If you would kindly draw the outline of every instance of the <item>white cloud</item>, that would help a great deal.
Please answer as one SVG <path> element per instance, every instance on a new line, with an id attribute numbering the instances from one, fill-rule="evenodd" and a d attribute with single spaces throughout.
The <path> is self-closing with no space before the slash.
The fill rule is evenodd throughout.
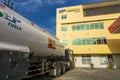
<path id="1" fill-rule="evenodd" d="M 68 0 L 26 0 L 24 1 L 23 1 L 19 2 L 21 1 L 17 2 L 17 1 L 14 3 L 18 6 L 23 9 L 24 7 L 25 11 L 31 11 L 32 9 L 32 12 L 36 12 L 37 11 L 41 8 L 45 6 L 46 6 L 50 7 L 48 6 L 60 5 L 64 4 L 68 2 Z"/>
<path id="2" fill-rule="evenodd" d="M 27 12 L 34 12 L 38 11 L 40 7 L 41 7 L 43 3 L 42 0 L 27 0 L 23 2 L 17 2 L 16 0 L 15 4 L 17 7 L 18 5 L 20 9 Z"/>
<path id="3" fill-rule="evenodd" d="M 49 5 L 60 5 L 64 4 L 68 2 L 68 0 L 43 0 Z"/>
<path id="4" fill-rule="evenodd" d="M 50 7 L 48 6 L 60 5 L 64 4 L 68 2 L 68 0 L 23 0 L 25 1 L 21 1 L 17 2 L 16 0 L 15 5 L 16 5 L 20 7 L 20 8 L 25 10 L 26 11 L 30 11 L 35 12 L 41 9 L 42 7 L 46 6 Z"/>

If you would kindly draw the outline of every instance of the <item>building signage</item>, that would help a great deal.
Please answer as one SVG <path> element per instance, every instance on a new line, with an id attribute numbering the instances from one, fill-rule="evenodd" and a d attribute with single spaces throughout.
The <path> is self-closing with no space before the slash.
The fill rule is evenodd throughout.
<path id="1" fill-rule="evenodd" d="M 65 11 L 69 12 L 79 12 L 80 10 L 80 8 L 70 8 Z"/>
<path id="2" fill-rule="evenodd" d="M 63 10 L 59 10 L 59 13 L 62 13 L 66 11 L 65 9 L 61 9 Z"/>
<path id="3" fill-rule="evenodd" d="M 69 9 L 65 9 L 59 10 L 59 13 L 68 12 L 80 12 L 80 8 L 67 8 Z"/>

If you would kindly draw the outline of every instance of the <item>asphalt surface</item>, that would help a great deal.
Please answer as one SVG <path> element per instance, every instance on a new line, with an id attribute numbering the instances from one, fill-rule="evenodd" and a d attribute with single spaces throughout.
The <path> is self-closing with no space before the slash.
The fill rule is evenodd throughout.
<path id="1" fill-rule="evenodd" d="M 113 70 L 107 69 L 84 69 L 77 68 L 73 69 L 67 72 L 59 77 L 51 77 L 47 75 L 43 76 L 39 76 L 29 79 L 30 80 L 120 80 L 120 69 L 111 69 Z"/>

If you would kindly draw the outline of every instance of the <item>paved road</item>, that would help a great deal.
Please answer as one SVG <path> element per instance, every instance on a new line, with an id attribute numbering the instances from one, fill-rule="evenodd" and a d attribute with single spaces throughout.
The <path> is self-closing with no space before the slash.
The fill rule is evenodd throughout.
<path id="1" fill-rule="evenodd" d="M 84 69 L 76 68 L 74 69 L 73 69 L 67 72 L 61 76 L 56 78 L 54 77 L 49 77 L 48 75 L 35 77 L 31 79 L 27 79 L 30 80 L 120 80 L 120 69 L 113 70 L 105 69 Z"/>
<path id="2" fill-rule="evenodd" d="M 61 76 L 54 79 L 52 80 L 120 80 L 120 70 L 116 70 L 102 69 L 82 69 L 76 68 L 68 72 Z"/>

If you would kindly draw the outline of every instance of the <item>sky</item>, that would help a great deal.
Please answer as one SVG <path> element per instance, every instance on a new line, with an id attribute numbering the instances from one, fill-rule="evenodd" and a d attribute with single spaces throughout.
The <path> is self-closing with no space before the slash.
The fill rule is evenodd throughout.
<path id="1" fill-rule="evenodd" d="M 56 35 L 56 9 L 58 8 L 72 6 L 84 4 L 89 3 L 91 3 L 104 1 L 106 0 L 12 0 L 10 1 L 14 2 L 13 10 L 15 11 L 29 20 L 36 24 L 42 28 L 46 30 L 50 33 L 54 35 Z M 4 2 L 4 0 L 0 0 L 0 2 Z"/>

